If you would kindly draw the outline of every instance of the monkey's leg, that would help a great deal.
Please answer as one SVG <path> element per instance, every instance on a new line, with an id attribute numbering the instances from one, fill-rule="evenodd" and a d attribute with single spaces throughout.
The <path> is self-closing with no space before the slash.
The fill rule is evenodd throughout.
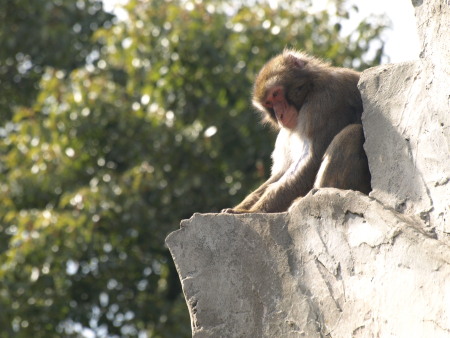
<path id="1" fill-rule="evenodd" d="M 371 186 L 370 182 L 371 178 L 368 163 L 367 157 L 363 148 L 364 138 L 363 129 L 361 124 L 353 124 L 348 126 L 336 135 L 324 154 L 323 159 L 314 184 L 314 188 L 325 187 L 332 187 L 342 189 L 346 189 L 357 190 L 367 194 L 371 191 Z"/>

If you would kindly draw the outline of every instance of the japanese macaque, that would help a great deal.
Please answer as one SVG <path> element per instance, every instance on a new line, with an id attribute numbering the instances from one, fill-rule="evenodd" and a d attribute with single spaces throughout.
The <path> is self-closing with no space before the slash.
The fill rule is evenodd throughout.
<path id="1" fill-rule="evenodd" d="M 234 208 L 221 210 L 227 213 L 249 213 L 262 212 L 269 213 L 286 211 L 297 198 L 304 196 L 313 188 L 328 187 L 357 190 L 367 194 L 371 190 L 369 169 L 366 155 L 363 148 L 364 136 L 361 121 L 361 115 L 363 110 L 361 97 L 357 85 L 360 73 L 349 69 L 333 67 L 320 60 L 294 50 L 286 50 L 281 54 L 275 57 L 264 66 L 257 76 L 253 91 L 253 104 L 262 115 L 264 121 L 269 123 L 279 131 L 272 156 L 273 163 L 271 177 Z"/>

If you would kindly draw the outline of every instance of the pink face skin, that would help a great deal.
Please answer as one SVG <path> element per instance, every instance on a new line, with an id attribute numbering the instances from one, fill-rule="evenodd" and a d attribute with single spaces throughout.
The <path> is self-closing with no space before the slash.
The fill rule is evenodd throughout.
<path id="1" fill-rule="evenodd" d="M 284 89 L 282 86 L 276 86 L 269 90 L 263 104 L 266 108 L 274 110 L 277 119 L 280 126 L 289 129 L 295 129 L 297 125 L 297 111 L 294 106 L 289 105 L 285 98 Z"/>

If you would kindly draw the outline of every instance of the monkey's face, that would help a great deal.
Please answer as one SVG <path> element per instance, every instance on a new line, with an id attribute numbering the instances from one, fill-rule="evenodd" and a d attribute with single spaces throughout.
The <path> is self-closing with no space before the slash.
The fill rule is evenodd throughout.
<path id="1" fill-rule="evenodd" d="M 285 90 L 284 86 L 275 86 L 268 89 L 262 101 L 260 102 L 254 102 L 255 106 L 266 113 L 272 121 L 277 123 L 279 127 L 284 128 L 290 129 L 294 129 L 297 127 L 297 123 L 298 111 L 294 105 L 289 102 L 286 97 Z"/>
<path id="2" fill-rule="evenodd" d="M 263 100 L 258 100 L 254 98 L 252 101 L 253 106 L 257 109 L 257 111 L 261 113 L 262 117 L 264 123 L 269 123 L 273 127 L 274 127 L 279 130 L 279 127 L 275 112 L 272 105 L 272 107 L 271 107 L 263 103 L 266 101 L 264 96 Z"/>
<path id="3" fill-rule="evenodd" d="M 279 129 L 282 125 L 279 125 L 275 108 L 280 106 L 285 100 L 285 90 L 282 84 L 283 74 L 286 70 L 282 66 L 282 62 L 279 55 L 266 64 L 261 70 L 256 78 L 253 90 L 253 98 L 252 102 L 254 106 L 262 115 L 263 121 L 272 125 L 275 129 Z"/>
<path id="4" fill-rule="evenodd" d="M 282 54 L 277 56 L 269 61 L 261 70 L 256 79 L 253 91 L 253 104 L 263 115 L 264 121 L 269 123 L 276 128 L 285 128 L 292 129 L 297 126 L 298 115 L 303 105 L 307 100 L 308 93 L 313 86 L 314 73 L 309 64 L 311 59 L 301 53 L 289 50 L 285 50 Z"/>

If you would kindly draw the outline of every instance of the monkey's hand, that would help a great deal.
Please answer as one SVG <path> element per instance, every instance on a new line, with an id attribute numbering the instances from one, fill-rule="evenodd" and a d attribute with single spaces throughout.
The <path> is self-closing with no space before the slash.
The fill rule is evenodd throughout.
<path id="1" fill-rule="evenodd" d="M 248 210 L 239 209 L 227 208 L 226 208 L 227 209 L 222 209 L 221 212 L 222 213 L 239 214 L 250 213 L 252 212 Z"/>

